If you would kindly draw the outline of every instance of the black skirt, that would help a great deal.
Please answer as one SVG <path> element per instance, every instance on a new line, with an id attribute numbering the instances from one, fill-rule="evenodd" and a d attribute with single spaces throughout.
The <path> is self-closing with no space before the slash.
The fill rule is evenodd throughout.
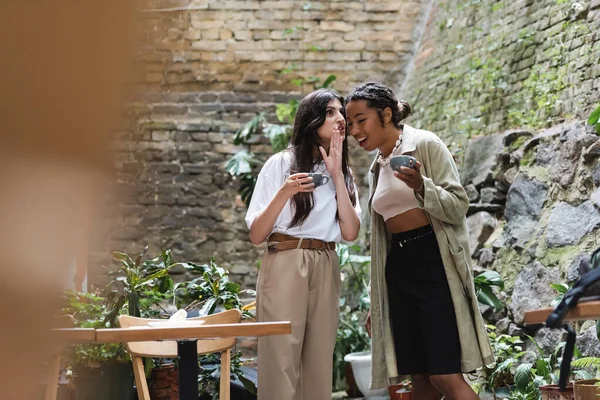
<path id="1" fill-rule="evenodd" d="M 446 374 L 461 373 L 461 350 L 456 319 L 450 291 L 436 237 L 431 227 L 428 225 L 417 229 L 392 235 L 391 249 L 386 262 L 386 279 L 388 292 L 390 316 L 394 338 L 398 371 L 400 375 L 413 374 L 441 375 Z"/>

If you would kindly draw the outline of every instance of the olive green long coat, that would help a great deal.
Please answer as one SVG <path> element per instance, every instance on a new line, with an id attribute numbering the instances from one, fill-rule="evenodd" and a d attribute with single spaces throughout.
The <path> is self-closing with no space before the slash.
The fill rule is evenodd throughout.
<path id="1" fill-rule="evenodd" d="M 462 372 L 470 372 L 482 366 L 493 363 L 494 359 L 482 317 L 479 310 L 473 281 L 466 216 L 469 205 L 468 197 L 460 182 L 458 171 L 450 152 L 441 140 L 433 133 L 404 125 L 401 152 L 415 157 L 422 165 L 420 170 L 424 180 L 424 198 L 415 192 L 418 206 L 426 212 L 437 238 L 447 277 L 455 310 L 462 352 L 461 362 Z M 370 168 L 369 177 L 369 209 L 371 213 L 371 309 L 372 343 L 372 376 L 371 385 L 373 389 L 386 387 L 399 382 L 403 377 L 399 376 L 397 369 L 392 330 L 389 318 L 387 291 L 384 269 L 389 248 L 389 236 L 383 218 L 372 209 L 372 198 L 376 188 L 380 165 L 375 160 Z M 438 335 L 445 334 L 441 328 Z"/>

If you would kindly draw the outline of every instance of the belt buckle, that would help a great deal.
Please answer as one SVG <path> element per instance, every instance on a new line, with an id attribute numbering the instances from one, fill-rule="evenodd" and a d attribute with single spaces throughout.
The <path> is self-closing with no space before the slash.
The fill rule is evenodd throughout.
<path id="1" fill-rule="evenodd" d="M 309 249 L 313 249 L 313 239 L 311 238 L 308 239 L 309 243 Z"/>

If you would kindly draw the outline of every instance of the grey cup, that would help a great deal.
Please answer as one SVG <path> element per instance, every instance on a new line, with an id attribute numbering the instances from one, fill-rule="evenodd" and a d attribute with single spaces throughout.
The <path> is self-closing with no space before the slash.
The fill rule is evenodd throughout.
<path id="1" fill-rule="evenodd" d="M 324 175 L 321 173 L 308 173 L 308 177 L 312 177 L 314 186 L 315 188 L 328 183 L 329 179 L 329 177 Z"/>
<path id="2" fill-rule="evenodd" d="M 400 171 L 400 167 L 404 166 L 405 167 L 411 168 L 415 168 L 416 163 L 416 159 L 414 157 L 405 155 L 399 155 L 397 156 L 393 156 L 390 160 L 390 167 L 395 171 Z"/>

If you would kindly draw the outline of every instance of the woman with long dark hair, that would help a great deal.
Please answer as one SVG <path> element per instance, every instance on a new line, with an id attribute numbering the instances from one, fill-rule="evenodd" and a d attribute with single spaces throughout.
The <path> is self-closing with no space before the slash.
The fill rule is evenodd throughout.
<path id="1" fill-rule="evenodd" d="M 258 338 L 258 399 L 263 400 L 327 400 L 331 398 L 332 376 L 332 358 L 338 322 L 340 277 L 339 262 L 335 249 L 336 242 L 356 240 L 360 226 L 360 210 L 354 178 L 349 166 L 343 97 L 332 89 L 322 89 L 309 94 L 300 102 L 294 124 L 294 129 L 289 148 L 269 158 L 260 172 L 246 217 L 252 243 L 257 245 L 267 241 L 267 248 L 263 256 L 257 284 L 257 318 L 259 322 L 289 320 L 292 324 L 292 334 Z"/>
<path id="2" fill-rule="evenodd" d="M 411 375 L 414 400 L 430 400 L 444 398 L 448 400 L 472 400 L 478 398 L 461 374 L 491 363 L 494 359 L 477 302 L 471 271 L 469 243 L 466 221 L 469 200 L 460 182 L 457 168 L 445 144 L 434 133 L 413 128 L 401 122 L 412 112 L 408 103 L 397 100 L 391 89 L 378 82 L 368 82 L 354 88 L 345 101 L 349 132 L 366 151 L 379 150 L 369 172 L 371 225 L 371 308 L 367 321 L 367 329 L 372 336 L 372 388 L 378 388 L 397 383 L 406 375 Z M 398 170 L 391 168 L 400 155 L 411 156 Z"/>

